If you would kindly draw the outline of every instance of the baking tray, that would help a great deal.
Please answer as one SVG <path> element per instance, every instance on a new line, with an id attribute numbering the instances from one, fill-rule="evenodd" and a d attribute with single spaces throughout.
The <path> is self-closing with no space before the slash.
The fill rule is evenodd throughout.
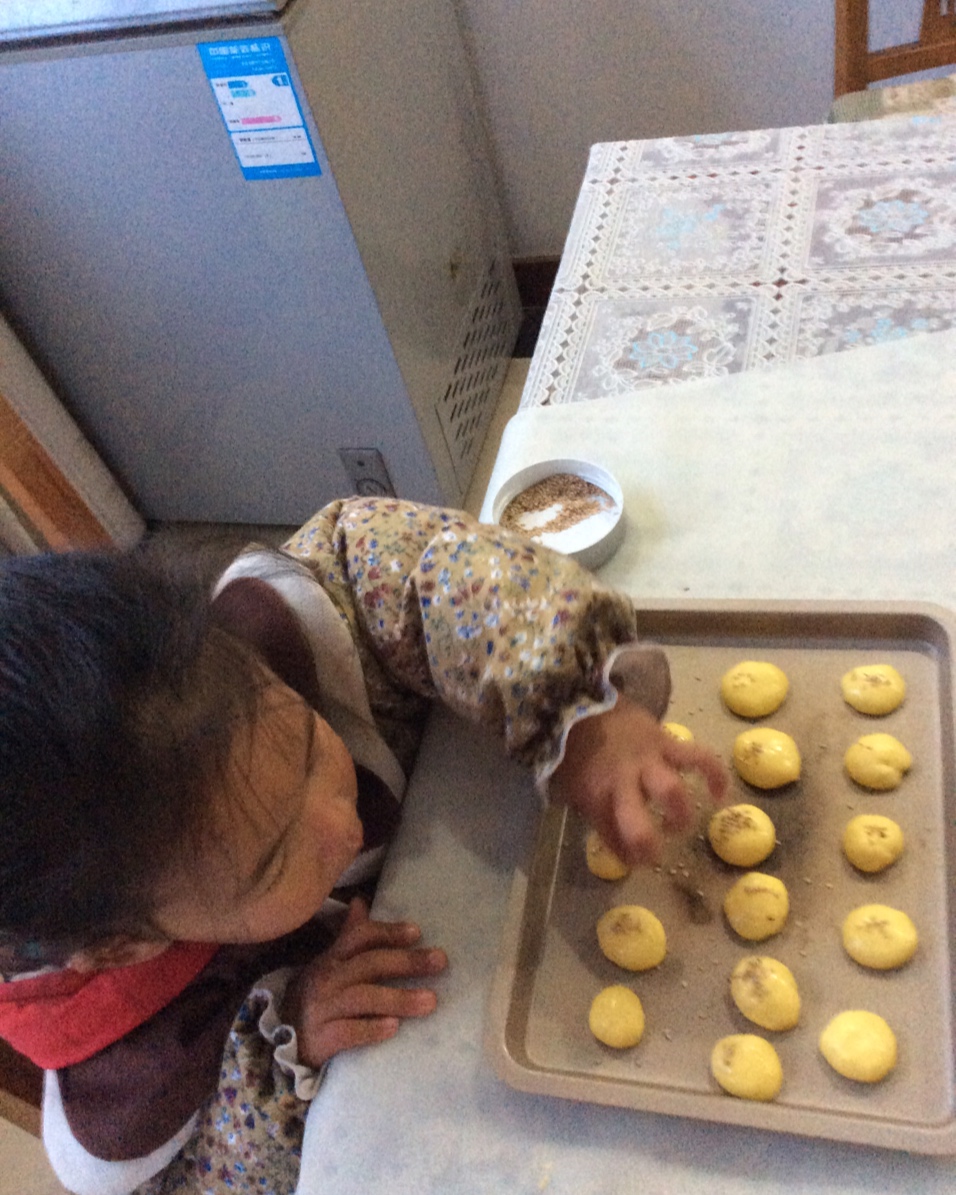
<path id="1" fill-rule="evenodd" d="M 774 792 L 756 790 L 731 773 L 730 803 L 746 801 L 765 809 L 775 823 L 779 845 L 757 869 L 779 876 L 788 887 L 791 907 L 786 930 L 762 943 L 746 943 L 728 928 L 721 910 L 724 893 L 741 871 L 716 859 L 702 835 L 711 806 L 700 793 L 698 825 L 685 837 L 669 843 L 661 868 L 642 868 L 613 884 L 590 875 L 583 860 L 585 827 L 577 815 L 559 807 L 545 811 L 529 869 L 516 875 L 489 1006 L 487 1049 L 499 1076 L 516 1088 L 580 1100 L 926 1153 L 956 1153 L 953 1042 L 953 925 L 949 896 L 955 871 L 953 614 L 930 604 L 697 603 L 641 609 L 642 634 L 667 648 L 674 688 L 666 719 L 683 722 L 729 761 L 735 735 L 750 725 L 772 725 L 795 736 L 804 765 L 799 782 Z M 882 1084 L 859 1084 L 836 1075 L 818 1052 L 818 1034 L 833 1015 L 847 1008 L 867 1008 L 882 1014 L 898 1034 L 899 1065 Z M 802 999 L 801 1024 L 784 1034 L 761 1030 L 738 1013 L 729 996 L 729 975 L 738 959 L 753 952 L 780 958 L 796 975 Z M 897 972 L 879 973 L 854 964 L 843 951 L 840 929 L 845 914 L 871 901 L 906 909 L 920 930 L 920 946 L 913 960 Z M 784 1085 L 776 1102 L 759 1104 L 722 1093 L 710 1074 L 709 1057 L 715 1040 L 734 1032 L 755 1032 L 773 1041 L 784 1067 Z M 668 934 L 668 956 L 656 970 L 636 975 L 618 969 L 599 952 L 594 928 L 601 912 L 622 902 L 643 904 L 658 913 Z M 768 718 L 751 721 L 729 714 L 719 698 L 719 679 L 727 668 L 745 658 L 772 660 L 787 672 L 791 688 L 784 706 Z M 894 734 L 910 748 L 915 761 L 898 790 L 869 794 L 844 775 L 843 751 L 858 736 L 878 730 Z M 891 869 L 874 877 L 857 873 L 842 856 L 841 837 L 846 820 L 859 812 L 882 812 L 902 824 L 905 853 Z M 590 1001 L 601 988 L 617 981 L 635 988 L 645 1007 L 647 1027 L 641 1044 L 618 1052 L 596 1042 L 586 1026 Z M 894 664 L 907 680 L 907 699 L 897 711 L 879 719 L 854 712 L 842 699 L 839 680 L 848 668 L 876 661 Z"/>

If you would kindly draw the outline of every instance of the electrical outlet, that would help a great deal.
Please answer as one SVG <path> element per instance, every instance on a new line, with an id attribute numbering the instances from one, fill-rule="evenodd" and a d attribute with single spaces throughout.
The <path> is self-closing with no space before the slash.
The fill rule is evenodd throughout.
<path id="1" fill-rule="evenodd" d="M 395 496 L 395 492 L 382 455 L 378 450 L 371 448 L 339 448 L 339 455 L 355 493 L 361 496 Z"/>

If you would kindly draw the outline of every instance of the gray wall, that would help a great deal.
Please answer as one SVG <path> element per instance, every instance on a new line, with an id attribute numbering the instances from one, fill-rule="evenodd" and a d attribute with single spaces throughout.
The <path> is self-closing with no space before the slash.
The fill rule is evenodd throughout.
<path id="1" fill-rule="evenodd" d="M 513 257 L 560 254 L 591 144 L 602 141 L 817 123 L 825 119 L 832 100 L 834 0 L 456 0 L 472 60 L 492 144 Z M 915 37 L 922 0 L 871 0 L 873 45 Z"/>

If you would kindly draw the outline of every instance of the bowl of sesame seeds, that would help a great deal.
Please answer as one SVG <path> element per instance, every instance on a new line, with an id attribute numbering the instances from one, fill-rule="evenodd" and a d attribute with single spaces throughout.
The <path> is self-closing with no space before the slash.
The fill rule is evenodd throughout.
<path id="1" fill-rule="evenodd" d="M 570 556 L 586 568 L 595 569 L 607 561 L 619 546 L 624 534 L 623 495 L 620 485 L 610 472 L 595 463 L 570 459 L 554 459 L 537 463 L 517 471 L 503 483 L 492 502 L 492 518 L 499 525 L 522 534 L 536 542 Z"/>

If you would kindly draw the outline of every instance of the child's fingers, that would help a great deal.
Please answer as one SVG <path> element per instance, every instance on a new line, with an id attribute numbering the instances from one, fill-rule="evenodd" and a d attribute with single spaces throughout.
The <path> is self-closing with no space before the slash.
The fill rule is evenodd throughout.
<path id="1" fill-rule="evenodd" d="M 386 948 L 369 951 L 356 956 L 327 971 L 329 977 L 339 989 L 355 984 L 380 982 L 388 980 L 418 978 L 437 975 L 447 967 L 447 956 L 443 950 L 431 948 L 399 949 Z"/>
<path id="2" fill-rule="evenodd" d="M 437 1005 L 437 994 L 429 989 L 392 987 L 374 982 L 350 984 L 332 993 L 324 993 L 316 1003 L 306 1008 L 298 1030 L 300 1059 L 315 1067 L 342 1050 L 383 1040 L 393 1035 L 401 1019 L 426 1016 L 434 1012 Z"/>
<path id="3" fill-rule="evenodd" d="M 666 735 L 663 747 L 663 755 L 667 762 L 682 771 L 697 770 L 703 777 L 713 800 L 719 803 L 725 796 L 728 783 L 727 771 L 722 761 L 713 751 L 700 745 L 681 742 Z"/>
<path id="4" fill-rule="evenodd" d="M 338 992 L 324 1003 L 318 1014 L 324 1022 L 365 1017 L 378 1017 L 389 1016 L 401 1019 L 426 1016 L 432 1013 L 437 1005 L 437 994 L 430 989 L 393 987 L 382 984 L 353 984 Z"/>
<path id="5" fill-rule="evenodd" d="M 343 961 L 374 949 L 407 947 L 418 941 L 421 936 L 420 928 L 412 922 L 383 922 L 369 921 L 346 932 L 341 933 L 329 949 L 329 954 Z"/>
<path id="6" fill-rule="evenodd" d="M 658 810 L 661 828 L 667 833 L 687 831 L 695 819 L 692 794 L 677 768 L 677 762 L 653 757 L 643 762 L 636 783 L 620 783 L 614 795 L 614 825 L 608 845 L 626 861 L 633 864 L 659 862 L 662 848 L 661 837 L 652 810 Z M 715 777 L 722 777 L 722 767 L 717 760 L 718 767 L 712 772 Z M 718 792 L 721 796 L 723 791 L 718 780 Z"/>
<path id="7" fill-rule="evenodd" d="M 662 759 L 651 759 L 645 763 L 641 771 L 641 785 L 646 800 L 660 811 L 664 828 L 669 831 L 686 829 L 693 820 L 692 800 L 688 789 L 679 772 Z"/>
<path id="8" fill-rule="evenodd" d="M 613 851 L 630 864 L 656 863 L 661 853 L 660 834 L 646 801 L 643 789 L 636 779 L 618 787 L 614 795 L 611 820 L 606 827 L 597 826 L 598 831 Z"/>
<path id="9" fill-rule="evenodd" d="M 329 947 L 328 954 L 335 958 L 345 960 L 372 949 L 381 948 L 407 947 L 418 941 L 421 936 L 420 927 L 410 922 L 386 922 L 369 920 L 367 916 L 353 920 L 351 907 L 349 915 L 334 943 Z"/>
<path id="10" fill-rule="evenodd" d="M 285 993 L 280 1013 L 285 1022 L 294 1026 L 311 1041 L 317 1028 L 329 1021 L 344 1016 L 383 1014 L 398 1015 L 424 1015 L 434 1009 L 434 995 L 415 988 L 385 989 L 382 981 L 414 979 L 439 975 L 448 964 L 447 954 L 439 949 L 409 948 L 401 949 L 385 948 L 369 951 L 346 960 L 336 959 L 326 952 L 318 956 L 295 977 Z M 363 988 L 394 992 L 391 1004 L 379 1005 L 369 1004 L 357 1009 L 352 1005 L 336 1005 L 349 990 Z"/>
<path id="11" fill-rule="evenodd" d="M 435 976 L 445 969 L 448 960 L 445 952 L 439 949 L 385 949 L 367 951 L 347 960 L 332 960 L 324 954 L 307 967 L 302 979 L 302 1003 L 304 1007 L 317 1007 L 335 997 L 338 993 L 356 985 L 381 983 L 385 981 L 410 979 Z"/>
<path id="12" fill-rule="evenodd" d="M 337 1054 L 351 1049 L 380 1043 L 394 1036 L 401 1024 L 397 1017 L 381 1017 L 377 1018 L 360 1018 L 328 1022 L 319 1027 L 311 1034 L 301 1034 L 299 1042 L 299 1058 L 307 1066 L 318 1067 Z"/>
<path id="13" fill-rule="evenodd" d="M 369 909 L 367 901 L 362 896 L 356 896 L 350 901 L 346 918 L 340 931 L 340 936 L 348 933 L 368 922 L 369 918 Z"/>

